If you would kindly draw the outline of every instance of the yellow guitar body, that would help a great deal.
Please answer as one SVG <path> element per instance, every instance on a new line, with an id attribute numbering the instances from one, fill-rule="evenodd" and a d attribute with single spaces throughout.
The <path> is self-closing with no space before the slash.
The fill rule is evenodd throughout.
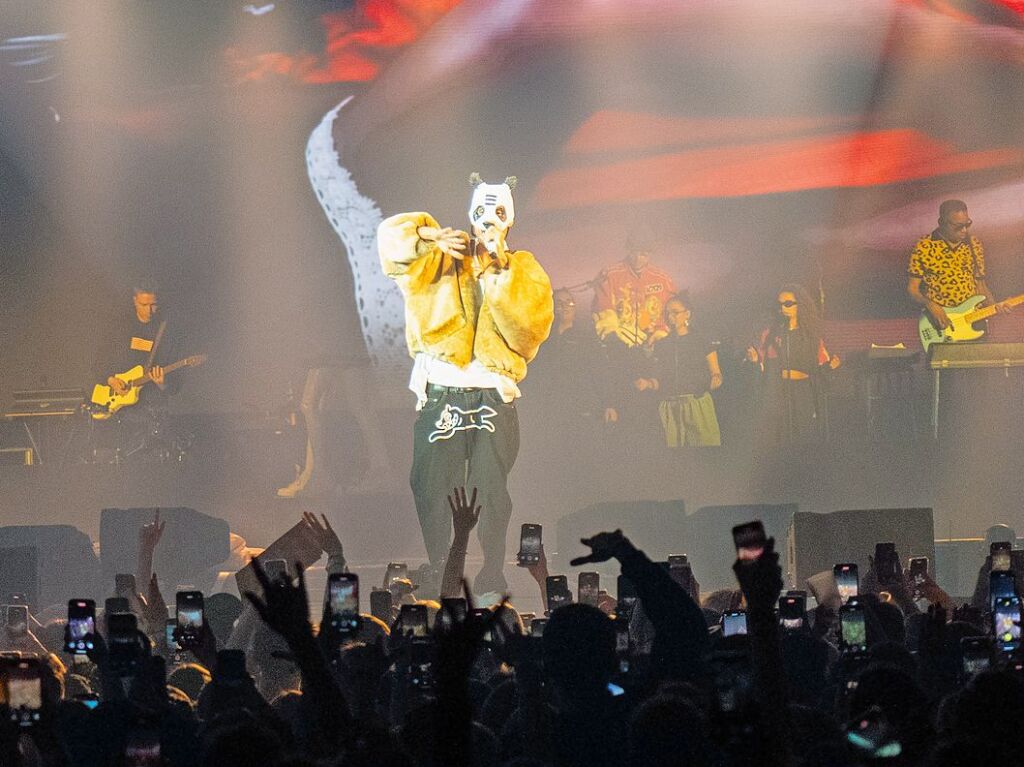
<path id="1" fill-rule="evenodd" d="M 91 398 L 93 404 L 100 406 L 103 410 L 94 412 L 92 417 L 97 420 L 104 420 L 108 419 L 124 407 L 137 404 L 140 398 L 141 387 L 132 385 L 133 383 L 145 378 L 145 372 L 142 366 L 138 365 L 123 373 L 119 373 L 114 376 L 123 382 L 129 387 L 124 394 L 118 394 L 109 386 L 105 384 L 98 384 L 94 386 Z"/>

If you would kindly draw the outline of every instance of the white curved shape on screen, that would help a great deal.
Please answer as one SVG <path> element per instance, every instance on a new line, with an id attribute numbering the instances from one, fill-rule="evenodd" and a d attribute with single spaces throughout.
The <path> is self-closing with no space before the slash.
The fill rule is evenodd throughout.
<path id="1" fill-rule="evenodd" d="M 309 137 L 306 149 L 307 170 L 312 187 L 333 228 L 344 245 L 354 281 L 355 299 L 364 341 L 373 364 L 378 368 L 395 368 L 407 373 L 409 365 L 404 333 L 404 308 L 402 296 L 395 283 L 383 274 L 378 258 L 376 233 L 383 216 L 375 201 L 361 194 L 350 172 L 343 166 L 333 138 L 333 125 L 341 109 L 350 101 L 350 96 L 325 115 Z"/>

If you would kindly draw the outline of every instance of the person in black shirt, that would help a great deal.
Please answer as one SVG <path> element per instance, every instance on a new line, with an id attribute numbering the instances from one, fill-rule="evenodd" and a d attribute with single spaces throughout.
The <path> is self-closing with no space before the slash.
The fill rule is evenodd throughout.
<path id="1" fill-rule="evenodd" d="M 721 444 L 720 430 L 711 392 L 722 386 L 722 376 L 716 351 L 707 336 L 690 328 L 691 315 L 690 300 L 684 292 L 667 300 L 664 312 L 671 333 L 653 345 L 652 378 L 638 378 L 633 384 L 638 391 L 654 391 L 660 395 L 659 411 L 668 447 L 699 446 L 717 446 Z"/>
<path id="2" fill-rule="evenodd" d="M 748 359 L 761 365 L 767 384 L 765 413 L 770 431 L 778 442 L 814 443 L 823 438 L 822 381 L 818 371 L 838 368 L 842 364 L 838 355 L 830 355 L 823 340 L 822 325 L 814 300 L 802 285 L 790 284 L 782 287 L 777 296 L 778 309 L 777 322 L 762 332 L 758 348 L 748 347 Z"/>
<path id="3" fill-rule="evenodd" d="M 158 293 L 156 287 L 148 284 L 141 284 L 133 290 L 133 311 L 128 320 L 126 333 L 119 328 L 116 345 L 102 362 L 107 384 L 118 394 L 124 394 L 129 387 L 114 373 L 122 373 L 138 365 L 149 369 L 151 379 L 162 391 L 165 387 L 164 368 L 157 362 L 169 360 L 168 354 L 173 354 L 166 321 L 160 314 Z M 152 354 L 160 334 L 156 354 Z"/>

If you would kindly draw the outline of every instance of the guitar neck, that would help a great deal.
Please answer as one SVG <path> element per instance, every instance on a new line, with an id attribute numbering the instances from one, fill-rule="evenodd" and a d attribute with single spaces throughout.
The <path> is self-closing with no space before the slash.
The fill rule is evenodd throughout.
<path id="1" fill-rule="evenodd" d="M 185 358 L 176 362 L 166 366 L 163 369 L 165 375 L 182 367 L 189 365 L 191 358 Z M 152 380 L 150 372 L 147 371 L 143 376 L 131 382 L 133 386 L 141 387 Z"/>
<path id="2" fill-rule="evenodd" d="M 995 306 L 987 306 L 970 312 L 964 316 L 967 321 L 971 323 L 986 319 L 994 315 L 997 312 Z M 1016 306 L 1024 303 L 1024 293 L 999 302 L 1012 306 Z"/>

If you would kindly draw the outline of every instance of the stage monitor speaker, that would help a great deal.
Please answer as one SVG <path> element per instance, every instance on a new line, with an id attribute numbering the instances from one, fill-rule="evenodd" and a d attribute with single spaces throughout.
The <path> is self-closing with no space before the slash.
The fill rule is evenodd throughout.
<path id="1" fill-rule="evenodd" d="M 689 541 L 686 532 L 688 528 L 684 502 L 680 500 L 666 501 L 606 502 L 591 505 L 561 518 L 556 525 L 558 562 L 568 568 L 568 561 L 589 551 L 579 540 L 599 532 L 620 529 L 638 547 L 642 549 L 654 560 L 665 559 L 668 555 L 685 551 Z"/>
<path id="2" fill-rule="evenodd" d="M 225 521 L 185 507 L 160 507 L 160 520 L 166 524 L 154 558 L 154 571 L 158 576 L 164 597 L 171 600 L 177 585 L 190 584 L 201 590 L 208 588 L 217 576 L 210 569 L 226 560 L 230 554 L 229 526 Z M 137 508 L 121 509 L 109 508 L 102 510 L 100 524 L 100 550 L 104 597 L 113 594 L 115 573 L 136 573 L 139 530 L 154 519 L 156 508 Z M 144 594 L 148 584 L 137 584 Z"/>
<path id="3" fill-rule="evenodd" d="M 27 594 L 30 604 L 36 610 L 65 602 L 73 598 L 96 598 L 99 594 L 100 570 L 90 537 L 71 525 L 40 525 L 36 526 L 12 526 L 0 528 L 0 547 L 20 551 L 30 547 L 34 553 L 30 561 L 19 556 L 13 560 L 8 556 L 0 556 L 0 591 L 8 591 L 6 584 L 12 582 L 14 590 L 21 591 L 16 585 L 19 580 L 35 584 L 36 594 Z M 14 580 L 9 581 L 7 575 L 9 570 Z M 7 599 L 10 595 L 2 594 L 0 598 Z M 31 575 L 26 571 L 32 569 Z"/>
<path id="4" fill-rule="evenodd" d="M 686 546 L 680 553 L 687 553 L 694 575 L 704 593 L 720 589 L 736 589 L 738 585 L 732 567 L 736 558 L 736 552 L 731 533 L 732 527 L 755 520 L 762 520 L 767 536 L 775 538 L 777 551 L 781 549 L 792 519 L 798 510 L 798 504 L 753 504 L 710 506 L 701 507 L 687 519 Z"/>
<path id="5" fill-rule="evenodd" d="M 888 509 L 847 510 L 821 514 L 799 512 L 795 514 L 787 536 L 786 548 L 787 582 L 797 588 L 805 588 L 807 578 L 821 571 L 830 570 L 835 563 L 856 562 L 863 576 L 869 566 L 868 557 L 874 554 L 875 543 L 893 541 L 905 567 L 910 557 L 928 556 L 933 576 L 935 557 L 933 514 L 931 508 L 895 508 Z"/>

